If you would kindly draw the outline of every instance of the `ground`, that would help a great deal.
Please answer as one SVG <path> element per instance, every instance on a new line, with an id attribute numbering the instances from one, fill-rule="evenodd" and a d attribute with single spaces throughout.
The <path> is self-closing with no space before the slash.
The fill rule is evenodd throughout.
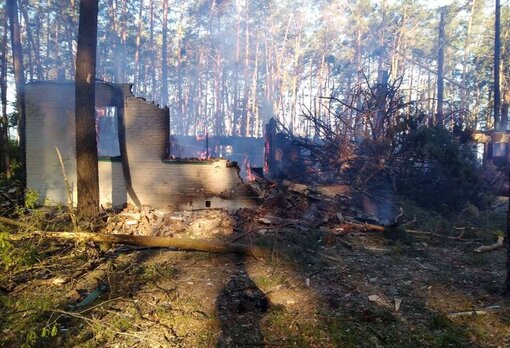
<path id="1" fill-rule="evenodd" d="M 273 192 L 264 200 L 264 205 L 231 213 L 219 209 L 183 213 L 171 212 L 127 212 L 110 216 L 102 231 L 111 233 L 160 234 L 226 241 L 264 246 L 271 252 L 265 260 L 246 256 L 163 249 L 145 249 L 117 246 L 103 253 L 89 245 L 30 239 L 30 250 L 36 261 L 3 274 L 0 285 L 0 326 L 2 347 L 249 347 L 254 346 L 305 347 L 510 347 L 510 315 L 509 300 L 501 294 L 505 271 L 505 250 L 476 255 L 472 250 L 484 243 L 490 245 L 491 233 L 460 226 L 448 235 L 437 233 L 444 221 L 426 226 L 435 234 L 412 233 L 417 221 L 409 220 L 407 232 L 402 228 L 386 232 L 354 231 L 345 235 L 332 233 L 340 223 L 332 206 L 310 194 L 305 198 L 293 196 L 282 198 Z M 481 315 L 451 315 L 460 312 L 483 309 L 491 306 L 500 306 Z M 484 215 L 478 212 L 475 220 L 497 220 L 505 217 L 500 214 Z"/>

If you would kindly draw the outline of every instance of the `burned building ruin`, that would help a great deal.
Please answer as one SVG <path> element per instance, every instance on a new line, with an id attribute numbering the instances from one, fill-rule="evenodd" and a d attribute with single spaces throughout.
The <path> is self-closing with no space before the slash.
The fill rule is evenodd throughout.
<path id="1" fill-rule="evenodd" d="M 186 209 L 219 208 L 234 209 L 252 204 L 254 196 L 240 178 L 238 165 L 224 158 L 187 159 L 170 155 L 171 147 L 169 132 L 169 111 L 132 94 L 130 84 L 117 85 L 103 82 L 96 82 L 96 125 L 98 133 L 100 203 L 103 207 L 110 206 L 118 207 L 128 203 L 165 209 Z M 49 205 L 67 204 L 66 186 L 56 148 L 61 153 L 66 175 L 73 194 L 73 201 L 77 202 L 76 175 L 75 106 L 75 82 L 36 81 L 26 84 L 27 133 L 27 187 L 37 192 L 42 203 Z M 120 144 L 119 139 L 125 138 L 124 155 Z M 119 129 L 125 133 L 119 135 Z"/>

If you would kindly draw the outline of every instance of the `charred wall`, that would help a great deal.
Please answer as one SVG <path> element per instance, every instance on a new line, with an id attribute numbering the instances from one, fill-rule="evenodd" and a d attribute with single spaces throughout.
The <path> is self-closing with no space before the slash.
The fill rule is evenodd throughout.
<path id="1" fill-rule="evenodd" d="M 185 161 L 178 160 L 166 161 L 168 145 L 168 110 L 159 108 L 154 104 L 133 96 L 127 87 L 123 86 L 123 103 L 126 132 L 126 144 L 133 189 L 143 205 L 169 209 L 223 208 L 237 208 L 251 203 L 250 193 L 239 177 L 237 168 L 229 166 L 227 160 Z M 74 82 L 33 82 L 26 85 L 27 123 L 27 186 L 38 193 L 41 200 L 47 204 L 65 204 L 67 200 L 65 185 L 55 147 L 61 151 L 67 175 L 76 203 L 76 156 L 74 110 Z M 99 168 L 100 200 L 101 204 L 119 206 L 132 200 L 126 192 L 121 162 L 116 158 L 104 158 L 97 163 Z M 96 106 L 116 105 L 110 85 L 99 83 L 96 86 Z"/>

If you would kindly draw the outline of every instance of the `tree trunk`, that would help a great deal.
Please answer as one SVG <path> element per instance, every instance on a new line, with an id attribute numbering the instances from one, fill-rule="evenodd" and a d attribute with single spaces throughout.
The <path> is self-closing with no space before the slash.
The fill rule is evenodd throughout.
<path id="1" fill-rule="evenodd" d="M 299 74 L 298 72 L 300 68 L 301 41 L 302 31 L 301 30 L 296 38 L 294 49 L 294 60 L 293 65 L 295 70 L 294 75 L 292 79 L 292 91 L 291 89 L 292 97 L 290 130 L 294 131 L 297 124 L 297 119 L 298 101 L 297 103 L 298 85 Z"/>
<path id="2" fill-rule="evenodd" d="M 500 0 L 495 0 L 495 24 L 494 59 L 494 101 L 493 105 L 494 123 L 495 130 L 501 130 L 500 113 L 501 98 L 500 95 L 500 53 L 501 49 L 500 34 Z"/>
<path id="3" fill-rule="evenodd" d="M 213 88 L 214 98 L 213 100 L 214 104 L 213 112 L 214 114 L 214 133 L 217 135 L 221 135 L 222 124 L 220 118 L 224 117 L 221 111 L 222 109 L 223 100 L 221 92 L 221 88 L 223 80 L 223 75 L 221 63 L 221 52 L 219 48 L 217 50 L 217 54 L 214 66 L 215 71 L 214 74 Z"/>
<path id="4" fill-rule="evenodd" d="M 0 167 L 7 178 L 11 178 L 10 161 L 9 154 L 8 131 L 7 104 L 7 37 L 8 25 L 7 16 L 4 16 L 3 31 L 1 51 L 1 58 L 2 56 L 0 75 L 0 91 L 2 108 L 1 129 L 2 131 L 0 140 L 2 155 L 0 161 Z"/>
<path id="5" fill-rule="evenodd" d="M 46 45 L 46 50 L 45 57 L 46 61 L 49 61 L 50 57 L 50 36 L 51 38 L 50 31 L 50 15 L 46 13 L 46 39 L 45 37 Z M 49 69 L 45 69 L 45 72 L 44 79 L 48 80 L 49 78 Z M 48 5 L 50 4 L 50 0 L 46 0 L 48 1 Z"/>
<path id="6" fill-rule="evenodd" d="M 468 23 L 465 42 L 464 47 L 462 75 L 462 85 L 466 87 L 467 83 L 468 69 L 467 69 L 469 57 L 470 42 L 470 38 L 472 27 L 473 20 L 475 12 L 477 0 L 473 0 L 471 8 L 470 15 Z M 469 89 L 465 88 L 461 90 L 461 111 L 466 112 L 468 108 Z"/>
<path id="7" fill-rule="evenodd" d="M 134 82 L 135 90 L 140 91 L 139 83 L 140 79 L 139 80 L 140 61 L 139 56 L 140 58 L 140 50 L 141 34 L 143 14 L 143 10 L 144 0 L 140 0 L 139 15 L 138 14 L 137 25 L 137 33 L 135 45 L 134 69 Z"/>
<path id="8" fill-rule="evenodd" d="M 78 212 L 81 218 L 93 218 L 98 214 L 99 200 L 98 165 L 95 119 L 95 78 L 97 35 L 98 0 L 80 0 L 80 10 L 76 67 L 76 88 L 75 92 L 76 132 L 77 178 L 78 204 Z"/>
<path id="9" fill-rule="evenodd" d="M 21 13 L 25 27 L 26 35 L 26 40 L 23 41 L 27 45 L 28 61 L 28 72 L 29 80 L 33 80 L 34 72 L 33 66 L 32 51 L 35 52 L 32 33 L 29 22 L 30 23 L 26 7 L 28 6 L 24 1 L 20 1 L 19 5 L 19 9 Z"/>
<path id="10" fill-rule="evenodd" d="M 168 0 L 163 0 L 163 7 L 162 38 L 162 91 L 161 102 L 163 106 L 168 106 L 168 67 L 167 62 L 168 64 L 167 53 L 168 48 L 167 45 L 167 39 L 168 35 L 167 31 L 168 17 Z"/>
<path id="11" fill-rule="evenodd" d="M 126 1 L 122 1 L 121 17 L 120 24 L 120 74 L 121 80 L 119 81 L 123 83 L 127 82 L 126 80 L 127 64 L 126 62 L 127 56 L 127 6 Z"/>
<path id="12" fill-rule="evenodd" d="M 243 113 L 241 123 L 241 128 L 240 135 L 248 137 L 250 136 L 250 124 L 251 124 L 249 108 L 249 94 L 250 86 L 248 82 L 250 80 L 249 71 L 250 66 L 249 57 L 250 53 L 249 32 L 249 26 L 247 21 L 245 24 L 245 56 L 243 68 L 244 72 L 243 77 L 244 88 L 243 93 Z"/>
<path id="13" fill-rule="evenodd" d="M 440 9 L 440 16 L 438 45 L 437 74 L 438 78 L 437 85 L 437 99 L 436 122 L 437 125 L 443 125 L 444 119 L 443 107 L 444 93 L 444 58 L 445 36 L 445 20 L 447 9 L 445 6 Z"/>
<path id="14" fill-rule="evenodd" d="M 11 41 L 16 89 L 16 94 L 18 113 L 18 123 L 19 149 L 21 165 L 21 173 L 20 180 L 23 187 L 26 187 L 26 130 L 25 126 L 26 122 L 25 107 L 25 93 L 24 89 L 25 85 L 25 81 L 20 32 L 18 18 L 17 0 L 7 0 L 6 6 L 10 24 Z"/>
<path id="15" fill-rule="evenodd" d="M 239 77 L 240 53 L 240 21 L 241 23 L 240 16 L 240 10 L 238 7 L 237 12 L 236 39 L 236 48 L 233 76 L 234 81 L 233 82 L 233 94 L 234 92 L 232 110 L 233 115 L 232 130 L 234 136 L 238 135 L 239 123 L 239 116 L 238 107 L 239 101 L 238 102 Z"/>
<path id="16" fill-rule="evenodd" d="M 504 89 L 501 108 L 501 131 L 506 131 L 507 129 L 510 101 L 510 86 L 509 86 Z"/>
<path id="17" fill-rule="evenodd" d="M 111 0 L 109 5 L 110 9 L 109 11 L 111 22 L 110 35 L 112 52 L 113 66 L 113 81 L 117 83 L 121 81 L 121 68 L 120 61 L 121 63 L 120 50 L 120 40 L 118 35 L 117 12 L 117 0 Z"/>
<path id="18" fill-rule="evenodd" d="M 155 68 L 155 51 L 154 46 L 155 48 L 154 33 L 154 2 L 150 0 L 150 32 L 149 36 L 150 56 L 150 65 Z M 150 91 L 152 95 L 152 100 L 158 100 L 155 93 L 156 87 L 156 69 L 152 68 L 154 69 L 150 69 L 151 73 L 151 86 Z"/>
<path id="19" fill-rule="evenodd" d="M 257 35 L 255 53 L 255 58 L 254 69 L 252 77 L 251 106 L 251 112 L 253 116 L 253 121 L 254 127 L 253 131 L 252 136 L 259 137 L 260 121 L 258 111 L 257 85 L 258 73 L 258 64 L 259 48 L 259 44 L 258 33 Z"/>
<path id="20" fill-rule="evenodd" d="M 35 35 L 35 51 L 36 69 L 36 73 L 37 79 L 41 80 L 44 79 L 43 68 L 42 69 L 41 58 L 41 34 L 42 36 L 41 29 L 41 15 L 39 11 L 37 11 L 37 13 L 35 17 L 36 30 Z"/>
<path id="21" fill-rule="evenodd" d="M 506 278 L 505 283 L 504 290 L 506 294 L 510 294 L 510 199 L 507 214 L 507 218 L 506 239 L 506 254 L 507 258 L 506 263 Z M 509 173 L 509 185 L 510 183 L 510 171 Z M 509 187 L 509 197 L 510 195 L 510 185 Z M 499 2 L 499 0 L 496 1 Z"/>
<path id="22" fill-rule="evenodd" d="M 73 32 L 72 28 L 74 27 L 73 19 L 72 15 L 74 8 L 73 0 L 71 2 L 68 6 L 70 7 L 65 9 L 64 8 L 66 20 L 65 26 L 67 38 L 67 44 L 70 68 L 70 75 L 73 76 L 75 75 L 75 65 L 74 67 L 75 59 L 73 49 Z"/>
<path id="23" fill-rule="evenodd" d="M 177 132 L 180 134 L 184 134 L 184 114 L 183 110 L 184 106 L 183 99 L 183 79 L 181 45 L 183 27 L 183 14 L 181 9 L 181 13 L 178 27 L 176 51 L 177 63 L 176 69 L 177 79 Z"/>

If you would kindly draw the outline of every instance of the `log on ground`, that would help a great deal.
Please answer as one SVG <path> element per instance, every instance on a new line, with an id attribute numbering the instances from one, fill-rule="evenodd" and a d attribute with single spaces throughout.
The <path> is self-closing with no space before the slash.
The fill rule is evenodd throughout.
<path id="1" fill-rule="evenodd" d="M 215 253 L 232 253 L 264 258 L 268 257 L 268 252 L 264 249 L 259 247 L 233 243 L 205 240 L 185 238 L 178 238 L 163 236 L 144 236 L 117 234 L 102 234 L 86 232 L 37 232 L 43 237 L 48 238 L 67 239 L 80 241 L 101 243 L 122 244 L 135 246 L 154 247 L 169 247 L 181 250 L 210 252 Z"/>

